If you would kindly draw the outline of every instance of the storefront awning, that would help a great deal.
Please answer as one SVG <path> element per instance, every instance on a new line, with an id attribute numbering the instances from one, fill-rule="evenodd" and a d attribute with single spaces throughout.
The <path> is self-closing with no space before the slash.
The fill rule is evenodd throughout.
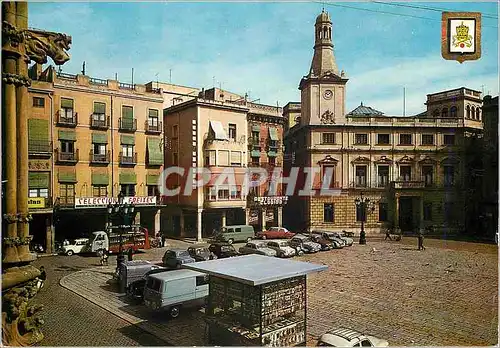
<path id="1" fill-rule="evenodd" d="M 72 141 L 76 141 L 76 132 L 72 131 L 67 131 L 59 130 L 58 132 L 59 140 Z"/>
<path id="2" fill-rule="evenodd" d="M 148 139 L 147 137 L 148 157 L 148 164 L 151 165 L 162 165 L 163 163 L 163 153 L 161 149 L 160 142 L 160 138 L 149 137 Z"/>
<path id="3" fill-rule="evenodd" d="M 278 135 L 277 129 L 274 127 L 269 127 L 269 134 L 270 140 L 276 141 L 279 140 Z"/>
<path id="4" fill-rule="evenodd" d="M 107 144 L 108 142 L 107 138 L 107 134 L 105 133 L 92 133 L 92 143 L 101 144 Z"/>
<path id="5" fill-rule="evenodd" d="M 224 129 L 220 121 L 210 121 L 210 126 L 214 133 L 215 139 L 218 140 L 228 140 L 228 138 Z"/>

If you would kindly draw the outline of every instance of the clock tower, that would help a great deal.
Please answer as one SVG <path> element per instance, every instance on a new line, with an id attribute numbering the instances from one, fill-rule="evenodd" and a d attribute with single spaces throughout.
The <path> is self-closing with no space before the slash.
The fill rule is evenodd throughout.
<path id="1" fill-rule="evenodd" d="M 315 27 L 315 36 L 314 55 L 308 75 L 304 76 L 301 81 L 299 87 L 301 91 L 301 125 L 332 125 L 345 124 L 345 87 L 348 80 L 345 76 L 343 71 L 339 73 L 335 60 L 333 51 L 332 34 L 332 24 L 329 14 L 323 10 L 321 14 L 316 18 Z"/>

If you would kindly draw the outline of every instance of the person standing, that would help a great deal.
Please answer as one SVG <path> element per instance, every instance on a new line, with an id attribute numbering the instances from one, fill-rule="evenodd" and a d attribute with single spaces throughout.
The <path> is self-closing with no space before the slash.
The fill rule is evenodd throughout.
<path id="1" fill-rule="evenodd" d="M 418 238 L 418 250 L 425 250 L 425 248 L 423 244 L 424 237 L 423 233 L 423 229 L 419 229 Z"/>

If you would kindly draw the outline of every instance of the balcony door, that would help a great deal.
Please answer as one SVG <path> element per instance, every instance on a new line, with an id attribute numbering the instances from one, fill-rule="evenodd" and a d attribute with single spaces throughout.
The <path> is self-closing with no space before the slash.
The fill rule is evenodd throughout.
<path id="1" fill-rule="evenodd" d="M 385 187 L 388 185 L 389 181 L 389 166 L 387 165 L 379 165 L 377 169 L 378 169 L 377 184 L 378 187 Z"/>
<path id="2" fill-rule="evenodd" d="M 405 181 L 411 181 L 411 166 L 409 165 L 403 165 L 401 166 L 400 167 L 400 180 Z"/>
<path id="3" fill-rule="evenodd" d="M 361 166 L 356 166 L 355 171 L 355 186 L 358 187 L 366 187 L 367 179 L 367 166 L 365 165 L 359 165 Z"/>
<path id="4" fill-rule="evenodd" d="M 433 166 L 429 165 L 424 165 L 426 166 L 422 166 L 422 175 L 425 186 L 432 186 L 433 182 Z"/>

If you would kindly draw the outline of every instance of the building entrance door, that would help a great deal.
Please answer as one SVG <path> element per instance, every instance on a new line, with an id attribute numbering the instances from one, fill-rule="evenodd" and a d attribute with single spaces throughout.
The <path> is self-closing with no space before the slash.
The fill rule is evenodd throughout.
<path id="1" fill-rule="evenodd" d="M 414 224 L 413 217 L 413 197 L 399 197 L 399 226 L 402 232 L 413 232 L 413 222 Z"/>

